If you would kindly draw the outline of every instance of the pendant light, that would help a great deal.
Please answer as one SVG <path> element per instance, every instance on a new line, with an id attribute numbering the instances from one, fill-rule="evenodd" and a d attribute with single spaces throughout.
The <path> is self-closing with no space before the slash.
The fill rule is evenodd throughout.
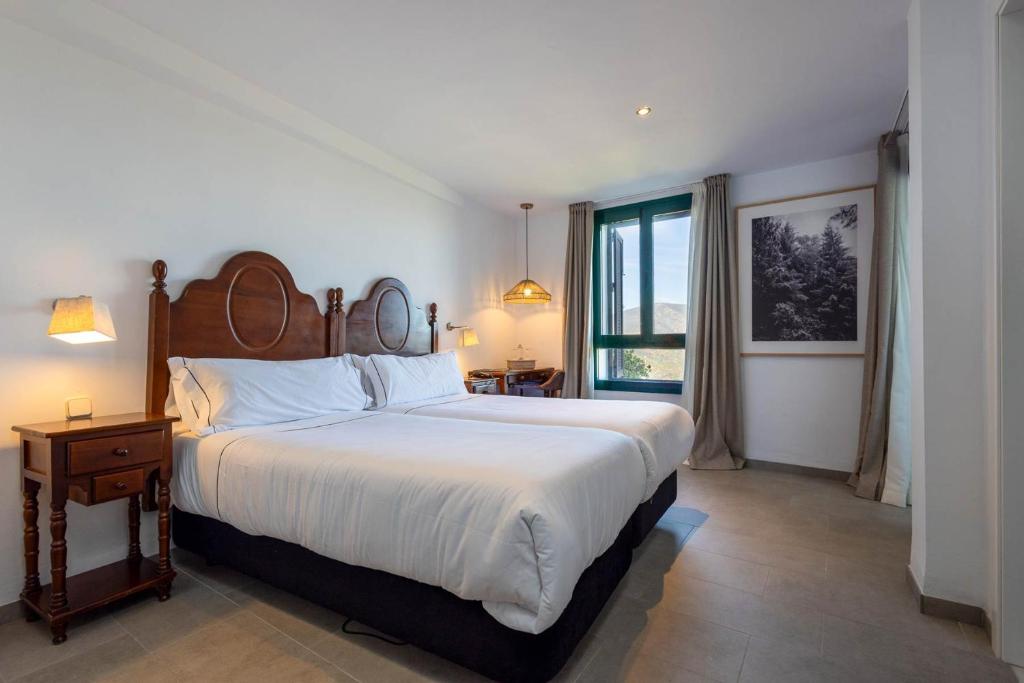
<path id="1" fill-rule="evenodd" d="M 524 210 L 525 216 L 526 240 L 526 278 L 520 281 L 503 295 L 503 302 L 513 304 L 536 304 L 547 303 L 551 301 L 551 294 L 529 277 L 529 235 L 528 212 L 534 205 L 530 203 L 524 203 L 519 206 Z"/>

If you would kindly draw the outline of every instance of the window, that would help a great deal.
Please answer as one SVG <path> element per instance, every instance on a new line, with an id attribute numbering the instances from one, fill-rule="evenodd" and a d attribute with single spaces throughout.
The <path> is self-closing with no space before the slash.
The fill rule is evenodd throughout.
<path id="1" fill-rule="evenodd" d="M 594 272 L 594 340 L 595 388 L 603 389 L 681 394 L 685 353 L 686 312 L 689 260 L 691 194 L 677 196 L 595 211 Z"/>

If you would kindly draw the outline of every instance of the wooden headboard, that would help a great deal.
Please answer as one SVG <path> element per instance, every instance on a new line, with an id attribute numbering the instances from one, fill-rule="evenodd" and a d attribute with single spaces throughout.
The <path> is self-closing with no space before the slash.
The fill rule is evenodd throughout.
<path id="1" fill-rule="evenodd" d="M 147 412 L 163 415 L 169 384 L 168 358 L 176 356 L 199 358 L 245 358 L 267 360 L 297 360 L 341 355 L 345 349 L 345 328 L 342 307 L 343 291 L 339 288 L 328 289 L 327 314 L 321 314 L 315 298 L 297 289 L 291 273 L 279 260 L 263 252 L 250 251 L 237 254 L 226 261 L 214 279 L 189 281 L 178 300 L 171 302 L 166 292 L 167 265 L 160 259 L 153 263 L 154 286 L 149 298 L 149 338 L 147 366 Z"/>
<path id="2" fill-rule="evenodd" d="M 377 280 L 366 299 L 352 303 L 347 317 L 346 344 L 345 351 L 358 355 L 383 354 L 409 356 L 422 355 L 436 351 L 436 333 L 437 304 L 432 302 L 428 307 L 429 315 L 413 304 L 409 290 L 402 281 L 390 277 Z"/>

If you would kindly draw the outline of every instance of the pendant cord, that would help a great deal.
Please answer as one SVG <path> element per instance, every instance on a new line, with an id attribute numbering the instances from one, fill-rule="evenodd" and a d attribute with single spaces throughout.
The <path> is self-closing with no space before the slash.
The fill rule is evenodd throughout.
<path id="1" fill-rule="evenodd" d="M 528 215 L 529 209 L 524 209 L 525 213 L 526 243 L 525 242 L 526 254 L 526 279 L 529 280 L 529 220 Z"/>

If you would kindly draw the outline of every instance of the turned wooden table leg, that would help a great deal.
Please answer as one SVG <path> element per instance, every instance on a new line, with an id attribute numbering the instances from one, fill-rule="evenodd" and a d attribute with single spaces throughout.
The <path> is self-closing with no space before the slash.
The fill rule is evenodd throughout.
<path id="1" fill-rule="evenodd" d="M 141 509 L 139 495 L 136 494 L 129 497 L 128 514 L 129 541 L 128 552 L 128 559 L 135 561 L 141 560 L 140 533 L 140 515 Z"/>
<path id="2" fill-rule="evenodd" d="M 24 477 L 23 484 L 23 509 L 24 529 L 23 533 L 25 572 L 25 576 L 22 595 L 25 596 L 40 591 L 40 584 L 38 568 L 39 544 L 38 515 L 38 492 L 41 487 L 40 483 Z M 36 621 L 39 617 L 34 611 L 26 606 L 24 615 L 28 621 Z"/>
<path id="3" fill-rule="evenodd" d="M 51 503 L 50 525 L 51 535 L 51 592 L 49 610 L 52 615 L 65 610 L 67 606 L 66 581 L 66 572 L 67 546 L 65 538 L 67 525 L 65 508 L 66 500 L 55 491 Z M 65 623 L 53 621 L 51 627 L 54 644 L 60 644 L 66 640 Z"/>
<path id="4" fill-rule="evenodd" d="M 169 481 L 170 474 L 169 467 L 162 465 L 160 471 L 158 482 L 158 529 L 159 549 L 158 574 L 171 574 L 170 553 L 170 508 Z M 158 597 L 160 601 L 166 601 L 170 596 L 170 579 L 158 589 Z"/>
<path id="5" fill-rule="evenodd" d="M 26 594 L 38 591 L 40 587 L 38 568 L 39 542 L 38 517 L 38 492 L 41 486 L 37 481 L 25 478 L 23 486 L 24 549 L 25 571 L 25 578 L 23 590 Z"/>

